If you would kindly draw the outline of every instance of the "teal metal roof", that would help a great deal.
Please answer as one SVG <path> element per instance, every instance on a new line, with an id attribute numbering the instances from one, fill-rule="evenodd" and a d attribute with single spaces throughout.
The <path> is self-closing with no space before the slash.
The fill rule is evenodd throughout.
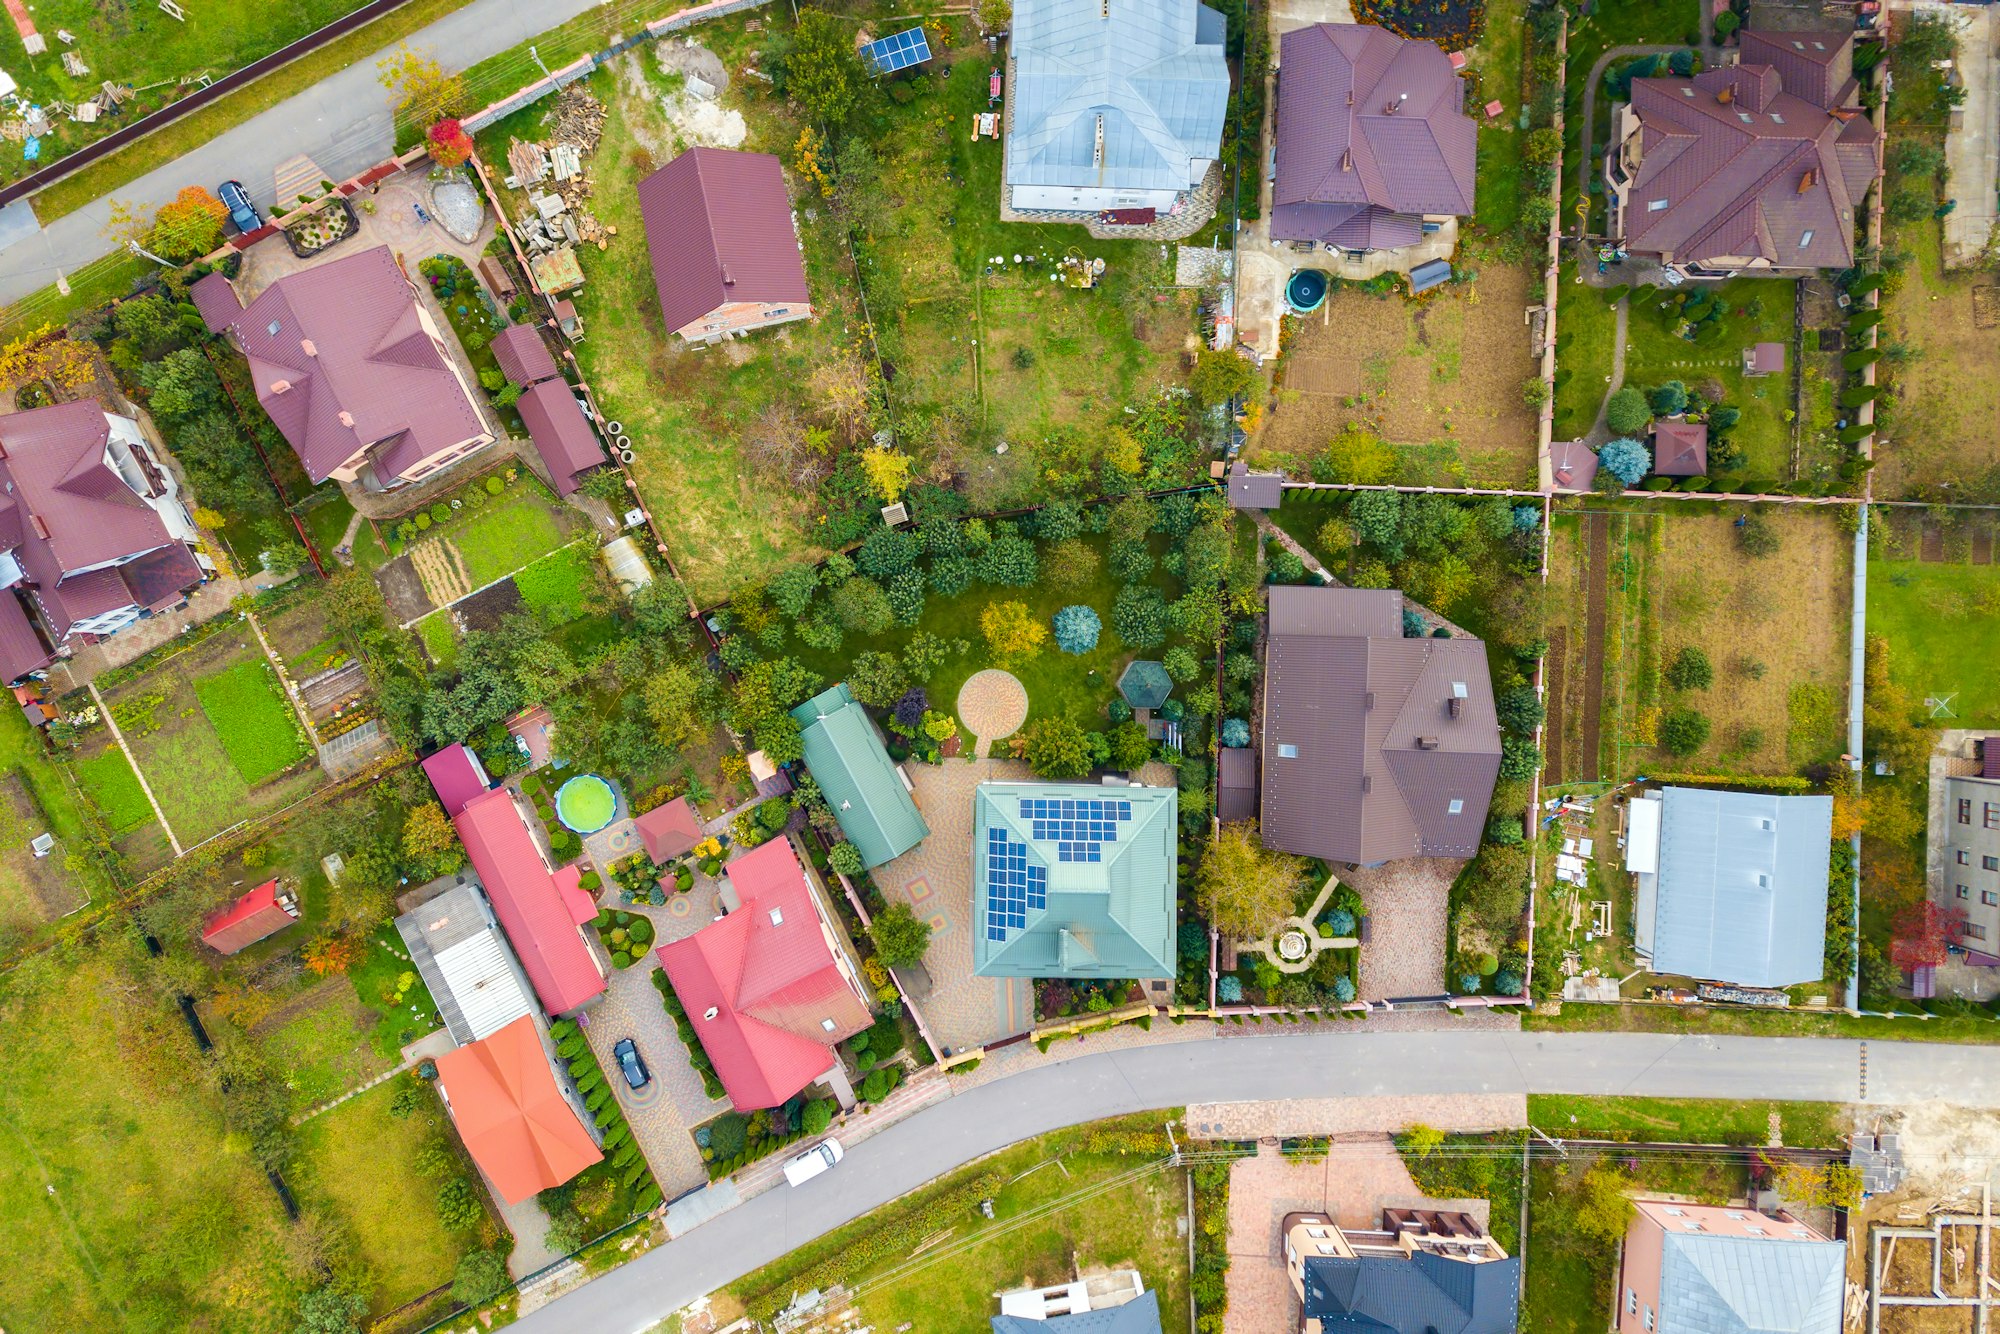
<path id="1" fill-rule="evenodd" d="M 1118 681 L 1118 689 L 1132 708 L 1158 709 L 1172 693 L 1174 683 L 1161 662 L 1151 660 L 1137 659 L 1126 666 Z"/>
<path id="2" fill-rule="evenodd" d="M 995 977 L 1164 978 L 1175 975 L 1178 794 L 1174 788 L 990 782 L 975 789 L 972 834 L 975 975 Z"/>
<path id="3" fill-rule="evenodd" d="M 790 712 L 801 728 L 804 760 L 844 833 L 860 853 L 865 866 L 871 869 L 895 858 L 921 842 L 930 832 L 865 711 L 844 684 L 836 684 Z"/>

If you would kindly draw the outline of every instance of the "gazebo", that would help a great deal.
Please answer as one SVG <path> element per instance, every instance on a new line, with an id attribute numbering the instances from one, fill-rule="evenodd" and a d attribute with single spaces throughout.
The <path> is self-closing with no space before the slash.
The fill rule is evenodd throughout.
<path id="1" fill-rule="evenodd" d="M 1173 688 L 1172 680 L 1160 662 L 1149 660 L 1135 660 L 1126 667 L 1118 680 L 1118 688 L 1125 701 L 1136 711 L 1157 709 L 1166 701 Z"/>

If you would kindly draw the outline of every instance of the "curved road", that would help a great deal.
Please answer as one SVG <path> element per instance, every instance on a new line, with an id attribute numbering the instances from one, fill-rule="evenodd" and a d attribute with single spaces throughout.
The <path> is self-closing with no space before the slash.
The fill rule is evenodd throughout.
<path id="1" fill-rule="evenodd" d="M 1273 1100 L 1298 1097 L 1502 1093 L 1748 1098 L 1906 1104 L 1932 1100 L 2000 1107 L 2000 1066 L 1991 1047 L 1798 1038 L 1687 1037 L 1633 1033 L 1578 1034 L 1447 1029 L 1412 1033 L 1312 1033 L 1164 1043 L 1079 1057 L 971 1088 L 854 1146 L 841 1166 L 803 1187 L 770 1190 L 572 1292 L 516 1323 L 523 1332 L 590 1330 L 594 1334 L 636 1334 L 688 1303 L 964 1163 L 1028 1137 L 1099 1118 L 1197 1102 Z"/>

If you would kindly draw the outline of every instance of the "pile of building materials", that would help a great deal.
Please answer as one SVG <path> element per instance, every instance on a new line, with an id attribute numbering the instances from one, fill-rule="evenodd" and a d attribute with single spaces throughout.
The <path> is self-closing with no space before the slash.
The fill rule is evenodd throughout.
<path id="1" fill-rule="evenodd" d="M 534 253 L 581 244 L 593 244 L 602 251 L 617 234 L 616 226 L 600 222 L 587 206 L 594 187 L 583 165 L 600 141 L 606 112 L 600 101 L 573 85 L 561 91 L 543 122 L 550 134 L 546 142 L 511 141 L 508 152 L 509 187 L 526 190 L 533 210 L 516 223 L 522 244 Z M 544 182 L 552 182 L 553 190 L 542 189 Z"/>

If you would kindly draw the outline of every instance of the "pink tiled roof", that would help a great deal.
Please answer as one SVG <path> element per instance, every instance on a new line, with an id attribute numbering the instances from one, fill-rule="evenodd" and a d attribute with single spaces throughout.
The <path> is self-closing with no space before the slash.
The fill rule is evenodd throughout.
<path id="1" fill-rule="evenodd" d="M 315 484 L 362 450 L 376 446 L 375 466 L 385 482 L 399 479 L 401 469 L 487 431 L 443 352 L 421 323 L 414 294 L 390 250 L 384 245 L 285 276 L 268 288 L 229 325 L 249 362 L 259 401 L 299 456 Z"/>
<path id="2" fill-rule="evenodd" d="M 635 824 L 648 856 L 657 863 L 688 853 L 702 837 L 701 821 L 686 797 L 680 797 L 638 817 Z"/>
<path id="3" fill-rule="evenodd" d="M 658 294 L 667 330 L 675 331 L 730 302 L 808 304 L 810 297 L 781 164 L 775 155 L 698 147 L 687 151 L 639 183 L 638 193 Z"/>
<path id="4" fill-rule="evenodd" d="M 448 816 L 455 816 L 473 800 L 487 792 L 488 786 L 484 771 L 471 751 L 462 744 L 455 744 L 425 758 L 421 764 Z"/>
<path id="5" fill-rule="evenodd" d="M 233 954 L 291 925 L 299 918 L 279 902 L 277 896 L 278 882 L 274 879 L 249 891 L 209 919 L 202 933 L 202 941 L 224 955 Z"/>
<path id="6" fill-rule="evenodd" d="M 474 798 L 453 817 L 455 826 L 502 927 L 547 1012 L 558 1016 L 577 1009 L 605 991 L 606 982 L 579 930 L 565 886 L 574 889 L 577 871 L 573 866 L 562 873 L 551 872 L 509 791 L 503 787 Z"/>
<path id="7" fill-rule="evenodd" d="M 53 657 L 38 637 L 32 623 L 18 598 L 10 590 L 0 590 L 0 680 L 14 681 L 51 664 Z"/>
<path id="8" fill-rule="evenodd" d="M 559 378 L 539 381 L 519 397 L 516 407 L 536 449 L 549 469 L 557 495 L 567 496 L 577 489 L 577 475 L 607 461 L 604 450 L 567 383 Z"/>
<path id="9" fill-rule="evenodd" d="M 742 907 L 693 935 L 663 946 L 656 952 L 734 1106 L 746 1110 L 780 1105 L 835 1065 L 834 1045 L 869 1025 L 866 1005 L 835 964 L 812 894 L 788 840 L 781 836 L 729 864 L 727 871 Z"/>

